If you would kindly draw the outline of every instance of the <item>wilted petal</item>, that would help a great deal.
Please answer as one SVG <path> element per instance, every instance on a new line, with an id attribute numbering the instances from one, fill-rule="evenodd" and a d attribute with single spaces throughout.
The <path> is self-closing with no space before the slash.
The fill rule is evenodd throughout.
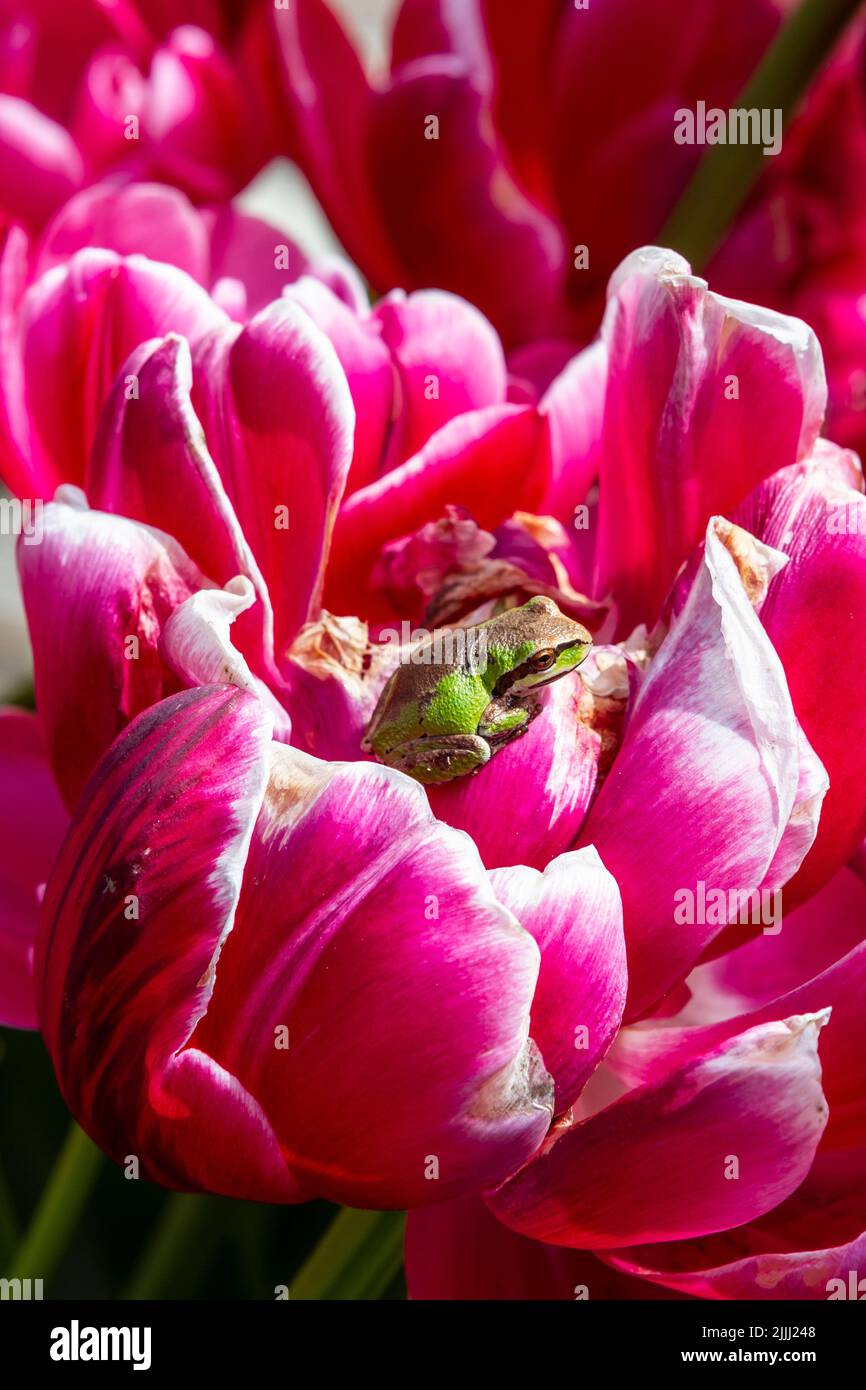
<path id="1" fill-rule="evenodd" d="M 530 1031 L 556 1084 L 555 1105 L 559 1113 L 574 1102 L 612 1042 L 621 1021 L 627 985 L 621 902 L 618 887 L 593 848 L 587 848 L 553 858 L 543 873 L 523 866 L 499 869 L 490 876 L 495 894 L 537 940 L 541 953 L 541 969 L 531 1011 Z"/>
<path id="2" fill-rule="evenodd" d="M 639 1241 L 656 1242 L 719 1231 L 742 1224 L 777 1205 L 806 1176 L 827 1118 L 817 1057 L 817 1037 L 824 1015 L 794 1018 L 749 1029 L 655 1083 L 635 1089 L 588 1119 L 554 1132 L 543 1153 L 487 1200 L 495 1214 L 518 1232 L 558 1244 L 601 1249 Z M 728 1176 L 735 1159 L 740 1177 L 735 1182 Z"/>
<path id="3" fill-rule="evenodd" d="M 47 878 L 68 821 L 47 761 L 44 736 L 38 717 L 22 710 L 6 709 L 0 711 L 0 1022 L 9 1027 L 30 1028 L 37 1026 L 32 976 L 32 958 L 38 918 L 40 891 Z"/>

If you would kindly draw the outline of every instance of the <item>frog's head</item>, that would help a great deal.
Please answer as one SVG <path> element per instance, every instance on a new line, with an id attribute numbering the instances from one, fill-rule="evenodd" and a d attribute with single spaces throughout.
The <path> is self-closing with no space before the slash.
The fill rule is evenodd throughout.
<path id="1" fill-rule="evenodd" d="M 513 663 L 498 682 L 496 693 L 534 689 L 547 685 L 577 668 L 587 656 L 592 645 L 592 636 L 584 626 L 562 614 L 554 601 L 546 596 L 536 596 L 520 607 L 501 615 L 497 622 L 507 624 L 509 644 L 513 652 Z"/>

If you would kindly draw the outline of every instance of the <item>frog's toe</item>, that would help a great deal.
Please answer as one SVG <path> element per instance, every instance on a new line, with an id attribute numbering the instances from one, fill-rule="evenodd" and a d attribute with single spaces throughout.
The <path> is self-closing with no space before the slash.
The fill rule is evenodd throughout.
<path id="1" fill-rule="evenodd" d="M 476 735 L 450 735 L 416 740 L 405 748 L 399 765 L 406 773 L 425 785 L 433 785 L 451 781 L 477 770 L 491 759 L 491 749 L 484 739 Z"/>

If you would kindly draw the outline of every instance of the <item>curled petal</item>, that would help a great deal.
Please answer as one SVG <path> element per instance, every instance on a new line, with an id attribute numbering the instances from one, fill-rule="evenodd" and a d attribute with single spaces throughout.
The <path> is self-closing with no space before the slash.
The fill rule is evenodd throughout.
<path id="1" fill-rule="evenodd" d="M 686 603 L 652 663 L 631 714 L 621 750 L 584 826 L 581 841 L 594 844 L 621 887 L 629 958 L 629 1018 L 654 1005 L 681 978 L 728 921 L 729 893 L 757 891 L 764 884 L 787 832 L 782 858 L 790 872 L 795 851 L 805 853 L 806 841 L 798 793 L 821 782 L 817 767 L 800 776 L 805 747 L 793 710 L 783 668 L 743 588 L 758 563 L 774 554 L 716 518 L 708 527 L 705 550 Z M 708 889 L 715 893 L 713 912 L 696 909 Z M 814 828 L 816 806 L 812 798 L 808 821 Z M 792 817 L 797 817 L 797 835 L 788 831 Z"/>
<path id="2" fill-rule="evenodd" d="M 243 576 L 238 576 L 221 589 L 203 589 L 191 595 L 169 615 L 160 638 L 160 652 L 166 663 L 187 686 L 229 683 L 257 695 L 268 708 L 274 723 L 275 736 L 287 741 L 291 733 L 291 721 L 266 684 L 255 676 L 231 641 L 230 628 L 237 618 L 254 604 L 256 596 L 252 584 Z"/>
<path id="3" fill-rule="evenodd" d="M 771 583 L 760 617 L 785 667 L 793 705 L 807 737 L 828 771 L 830 783 L 815 842 L 785 895 L 790 906 L 814 893 L 850 858 L 866 832 L 866 706 L 860 696 L 862 635 L 866 616 L 866 497 L 862 496 L 863 479 L 854 456 L 822 440 L 811 456 L 763 483 L 744 504 L 738 518 L 770 545 L 782 547 L 789 556 L 789 564 Z"/>
<path id="4" fill-rule="evenodd" d="M 173 610 L 206 582 L 171 536 L 125 519 L 89 509 L 79 490 L 67 486 L 44 510 L 41 543 L 30 545 L 24 537 L 18 547 L 19 570 L 34 657 L 36 699 L 45 729 L 51 766 L 68 806 L 73 806 L 95 762 L 128 721 L 178 685 L 159 657 L 158 642 L 162 627 Z"/>
<path id="5" fill-rule="evenodd" d="M 584 1121 L 553 1131 L 544 1152 L 487 1200 L 496 1215 L 515 1230 L 556 1244 L 599 1249 L 640 1242 L 653 1243 L 729 1229 L 768 1211 L 798 1186 L 808 1171 L 827 1118 L 817 1057 L 817 1034 L 827 1015 L 811 1015 L 749 1029 L 654 1083 L 635 1089 Z M 730 1180 L 734 1161 L 739 1180 Z"/>

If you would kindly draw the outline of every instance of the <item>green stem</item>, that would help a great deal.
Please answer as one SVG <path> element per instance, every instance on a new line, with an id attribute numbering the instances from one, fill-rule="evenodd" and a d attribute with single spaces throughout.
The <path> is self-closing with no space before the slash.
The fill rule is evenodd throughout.
<path id="1" fill-rule="evenodd" d="M 766 159 L 761 144 L 719 145 L 711 146 L 658 239 L 660 244 L 681 251 L 699 272 L 706 263 L 744 202 Z M 861 0 L 805 0 L 784 24 L 734 105 L 738 108 L 790 112 L 843 29 L 858 8 Z"/>
<path id="2" fill-rule="evenodd" d="M 173 1194 L 165 1203 L 156 1227 L 123 1294 L 125 1300 L 145 1300 L 178 1295 L 177 1286 L 179 1279 L 188 1280 L 193 1262 L 202 1257 L 219 1223 L 214 1220 L 214 1203 L 206 1197 L 186 1194 Z"/>
<path id="3" fill-rule="evenodd" d="M 377 1212 L 342 1208 L 289 1286 L 291 1300 L 374 1301 L 381 1297 L 399 1271 L 402 1261 L 404 1217 L 403 1212 Z"/>
<path id="4" fill-rule="evenodd" d="M 71 1234 L 95 1184 L 102 1162 L 102 1153 L 73 1121 L 29 1226 L 12 1259 L 7 1274 L 9 1278 L 40 1278 L 47 1281 L 53 1273 L 64 1252 Z"/>

